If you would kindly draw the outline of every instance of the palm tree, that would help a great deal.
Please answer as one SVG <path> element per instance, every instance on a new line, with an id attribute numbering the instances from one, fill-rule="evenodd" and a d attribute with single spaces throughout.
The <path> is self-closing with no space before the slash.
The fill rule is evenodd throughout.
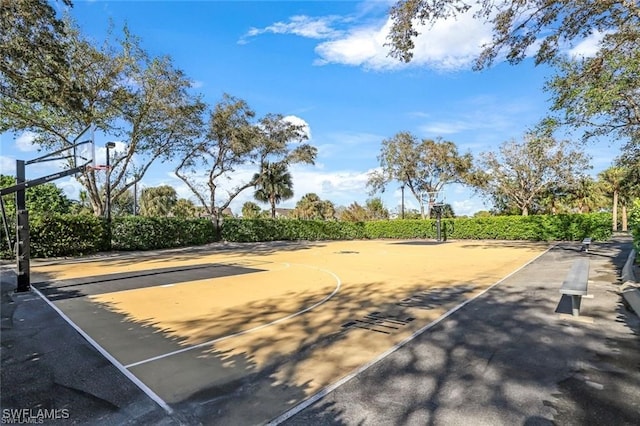
<path id="1" fill-rule="evenodd" d="M 169 215 L 177 201 L 177 193 L 173 187 L 166 185 L 162 185 L 157 187 L 152 187 L 143 189 L 140 199 L 140 214 L 144 216 L 161 217 Z"/>
<path id="2" fill-rule="evenodd" d="M 293 217 L 305 220 L 330 220 L 335 219 L 336 211 L 335 207 L 331 201 L 327 200 L 322 200 L 316 193 L 307 193 L 297 202 L 293 213 Z"/>
<path id="3" fill-rule="evenodd" d="M 242 212 L 242 217 L 248 219 L 253 219 L 261 217 L 262 210 L 255 202 L 248 201 L 243 204 L 241 212 Z"/>
<path id="4" fill-rule="evenodd" d="M 613 199 L 612 212 L 612 228 L 614 232 L 618 230 L 617 221 L 618 217 L 617 212 L 619 194 L 626 175 L 626 170 L 621 167 L 614 166 L 605 170 L 598 175 L 604 186 L 607 193 L 612 194 Z"/>
<path id="5" fill-rule="evenodd" d="M 604 205 L 604 199 L 601 188 L 594 179 L 589 176 L 582 176 L 570 190 L 569 196 L 579 213 L 588 213 L 595 210 Z"/>
<path id="6" fill-rule="evenodd" d="M 287 168 L 286 163 L 282 162 L 271 163 L 265 162 L 260 173 L 255 174 L 253 178 L 256 189 L 254 193 L 254 198 L 259 201 L 271 203 L 271 217 L 275 219 L 276 213 L 276 205 L 282 201 L 292 198 L 294 194 L 293 189 L 292 177 Z"/>

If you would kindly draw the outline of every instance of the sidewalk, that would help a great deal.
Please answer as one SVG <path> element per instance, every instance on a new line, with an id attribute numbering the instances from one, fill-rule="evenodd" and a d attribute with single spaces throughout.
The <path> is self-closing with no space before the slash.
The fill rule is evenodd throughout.
<path id="1" fill-rule="evenodd" d="M 617 237 L 609 243 L 596 243 L 588 254 L 578 252 L 579 244 L 561 244 L 388 357 L 287 421 L 286 425 L 466 425 L 582 425 L 591 424 L 614 425 L 637 425 L 640 418 L 640 319 L 625 308 L 617 291 L 619 273 L 631 248 L 630 237 Z M 555 312 L 560 300 L 559 288 L 574 259 L 586 255 L 590 260 L 590 292 L 594 299 L 583 299 L 581 317 L 577 320 Z"/>
<path id="2" fill-rule="evenodd" d="M 44 424 L 82 424 L 101 425 L 148 424 L 163 425 L 178 424 L 122 374 L 90 345 L 35 293 L 15 293 L 15 274 L 4 269 L 1 278 L 1 379 L 0 404 L 3 423 L 40 423 L 38 417 L 48 417 Z"/>

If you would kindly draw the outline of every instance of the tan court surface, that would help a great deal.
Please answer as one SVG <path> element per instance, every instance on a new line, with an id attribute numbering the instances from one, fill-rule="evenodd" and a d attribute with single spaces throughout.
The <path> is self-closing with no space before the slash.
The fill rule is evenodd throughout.
<path id="1" fill-rule="evenodd" d="M 55 305 L 132 373 L 169 404 L 181 403 L 207 389 L 224 389 L 224 385 L 265 369 L 272 384 L 293 386 L 309 396 L 365 364 L 465 300 L 472 297 L 516 270 L 545 251 L 549 246 L 543 243 L 480 241 L 458 241 L 436 244 L 425 241 L 366 241 L 295 243 L 253 250 L 250 244 L 235 250 L 208 249 L 169 251 L 150 256 L 143 254 L 33 264 L 34 276 L 49 280 L 49 286 L 88 277 L 156 270 L 206 264 L 250 268 L 249 272 L 145 287 L 146 274 L 128 280 L 141 283 L 125 290 L 93 294 L 55 301 Z M 297 396 L 286 403 L 293 405 L 305 397 Z"/>

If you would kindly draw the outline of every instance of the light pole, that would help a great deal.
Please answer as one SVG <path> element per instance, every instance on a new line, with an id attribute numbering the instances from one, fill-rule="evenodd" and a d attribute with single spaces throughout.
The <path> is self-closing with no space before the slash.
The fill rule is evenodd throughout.
<path id="1" fill-rule="evenodd" d="M 111 187 L 110 178 L 111 174 L 110 159 L 110 149 L 114 149 L 116 145 L 115 142 L 108 142 L 105 144 L 106 150 L 106 214 L 108 241 L 108 247 L 111 251 L 112 243 L 111 214 Z"/>
<path id="2" fill-rule="evenodd" d="M 138 179 L 139 181 L 140 177 L 137 173 L 135 174 L 134 175 L 134 200 L 133 215 L 137 217 L 138 203 L 138 192 L 137 188 L 138 184 Z"/>
<path id="3" fill-rule="evenodd" d="M 404 219 L 405 217 L 405 213 L 404 196 L 404 189 L 405 187 L 404 182 L 401 186 L 401 218 Z"/>

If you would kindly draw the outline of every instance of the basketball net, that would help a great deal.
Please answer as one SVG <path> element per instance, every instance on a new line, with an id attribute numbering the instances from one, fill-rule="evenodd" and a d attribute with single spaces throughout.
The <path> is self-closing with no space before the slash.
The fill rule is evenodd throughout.
<path id="1" fill-rule="evenodd" d="M 91 170 L 107 170 L 111 168 L 111 166 L 102 165 L 98 165 L 94 166 L 89 165 L 85 167 L 88 171 Z"/>

